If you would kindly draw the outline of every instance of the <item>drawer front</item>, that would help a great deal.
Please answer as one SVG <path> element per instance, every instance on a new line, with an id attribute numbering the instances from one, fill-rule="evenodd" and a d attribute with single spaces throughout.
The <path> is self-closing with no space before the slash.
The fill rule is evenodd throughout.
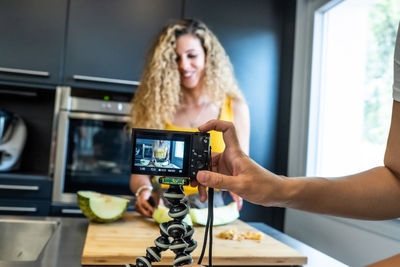
<path id="1" fill-rule="evenodd" d="M 77 205 L 73 205 L 57 204 L 52 204 L 50 210 L 50 214 L 51 216 L 64 217 L 84 217 L 83 213 Z"/>
<path id="2" fill-rule="evenodd" d="M 52 182 L 49 178 L 43 179 L 31 179 L 9 178 L 0 178 L 0 196 L 3 198 L 14 198 L 19 199 L 24 198 L 50 200 L 51 198 L 51 194 Z"/>
<path id="3" fill-rule="evenodd" d="M 84 216 L 78 205 L 72 205 L 57 203 L 52 203 L 50 209 L 50 216 L 65 217 L 84 217 Z M 132 212 L 134 211 L 133 207 L 131 204 L 126 211 Z"/>
<path id="4" fill-rule="evenodd" d="M 6 199 L 0 199 L 0 215 L 21 215 L 44 216 L 48 216 L 50 209 L 50 201 L 40 200 L 26 200 Z"/>

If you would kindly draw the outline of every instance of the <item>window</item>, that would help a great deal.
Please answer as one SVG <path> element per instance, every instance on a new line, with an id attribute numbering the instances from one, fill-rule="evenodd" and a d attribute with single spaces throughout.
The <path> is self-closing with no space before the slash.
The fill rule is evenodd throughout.
<path id="1" fill-rule="evenodd" d="M 184 154 L 183 156 L 184 150 L 184 142 L 178 141 L 175 142 L 176 146 L 175 150 L 175 154 L 174 156 L 179 158 L 183 158 Z"/>
<path id="2" fill-rule="evenodd" d="M 346 0 L 332 6 L 325 10 L 316 13 L 314 31 L 314 37 L 309 120 L 307 164 L 306 175 L 332 177 L 355 173 L 376 166 L 383 165 L 384 155 L 391 117 L 393 72 L 393 58 L 396 35 L 400 17 L 400 2 L 396 0 Z"/>

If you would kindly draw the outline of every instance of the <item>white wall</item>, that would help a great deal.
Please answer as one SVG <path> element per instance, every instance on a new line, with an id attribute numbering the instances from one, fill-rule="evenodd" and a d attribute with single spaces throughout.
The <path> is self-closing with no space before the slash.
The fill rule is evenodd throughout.
<path id="1" fill-rule="evenodd" d="M 361 221 L 314 214 L 287 209 L 285 223 L 285 232 L 293 237 L 318 249 L 350 266 L 360 266 L 377 261 L 400 252 L 400 221 Z M 297 0 L 295 48 L 292 94 L 291 123 L 289 146 L 289 155 L 288 172 L 289 176 L 304 176 L 306 172 L 307 143 L 310 93 L 311 81 L 312 55 L 314 20 L 314 12 L 322 6 L 326 4 L 334 5 L 342 0 Z"/>

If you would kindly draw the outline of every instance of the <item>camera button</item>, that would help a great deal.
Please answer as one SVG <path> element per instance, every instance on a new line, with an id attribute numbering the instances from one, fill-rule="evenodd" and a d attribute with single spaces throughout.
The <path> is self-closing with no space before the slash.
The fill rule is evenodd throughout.
<path id="1" fill-rule="evenodd" d="M 196 167 L 197 169 L 201 169 L 204 168 L 204 163 L 201 161 L 196 161 Z"/>

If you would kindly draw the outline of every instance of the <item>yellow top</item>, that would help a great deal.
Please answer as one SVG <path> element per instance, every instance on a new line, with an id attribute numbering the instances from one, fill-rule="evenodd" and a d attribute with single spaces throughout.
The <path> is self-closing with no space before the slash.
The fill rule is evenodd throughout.
<path id="1" fill-rule="evenodd" d="M 162 144 L 158 141 L 157 141 L 153 143 L 153 147 L 156 160 L 157 159 L 165 159 L 167 155 L 168 147 L 166 147 L 165 143 L 162 143 Z"/>
<path id="2" fill-rule="evenodd" d="M 155 158 L 158 159 L 164 159 L 166 156 L 167 148 L 158 148 L 156 149 L 155 150 Z"/>
<path id="3" fill-rule="evenodd" d="M 224 151 L 225 145 L 223 140 L 223 136 L 221 132 L 211 131 L 210 134 L 210 143 L 212 152 L 216 152 L 220 153 Z M 225 102 L 220 111 L 219 120 L 229 121 L 233 122 L 233 118 L 232 99 L 228 97 Z M 198 132 L 198 129 L 189 128 L 185 128 L 173 125 L 171 123 L 167 123 L 164 130 L 183 131 Z M 197 188 L 189 186 L 184 186 L 184 190 L 185 194 L 189 195 L 198 192 Z"/>

